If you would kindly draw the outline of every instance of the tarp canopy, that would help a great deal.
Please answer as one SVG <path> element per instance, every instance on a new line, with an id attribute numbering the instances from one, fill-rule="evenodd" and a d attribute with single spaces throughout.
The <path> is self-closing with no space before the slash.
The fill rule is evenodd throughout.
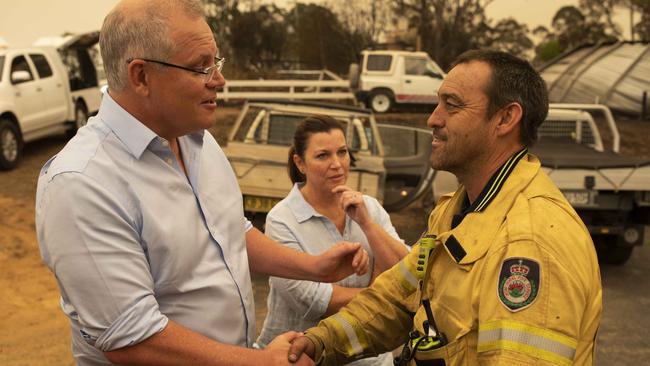
<path id="1" fill-rule="evenodd" d="M 99 32 L 96 31 L 85 33 L 72 35 L 60 36 L 43 37 L 34 42 L 34 46 L 51 46 L 59 49 L 72 48 L 88 48 L 99 42 Z"/>
<path id="2" fill-rule="evenodd" d="M 643 112 L 643 94 L 647 94 L 645 112 L 650 111 L 650 44 L 641 42 L 615 42 L 581 46 L 566 53 L 540 68 L 541 74 L 548 86 L 550 102 L 559 103 L 599 103 L 604 104 L 614 111 L 637 116 Z"/>

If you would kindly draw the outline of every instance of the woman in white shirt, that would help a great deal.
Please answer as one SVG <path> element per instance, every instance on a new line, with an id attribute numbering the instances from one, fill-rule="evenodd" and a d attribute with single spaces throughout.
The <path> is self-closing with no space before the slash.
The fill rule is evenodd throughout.
<path id="1" fill-rule="evenodd" d="M 268 299 L 268 310 L 263 329 L 256 343 L 263 348 L 278 335 L 290 330 L 302 331 L 317 324 L 321 319 L 333 314 L 348 303 L 356 294 L 369 285 L 380 273 L 393 266 L 408 253 L 408 248 L 398 236 L 387 213 L 376 199 L 353 190 L 346 186 L 351 160 L 342 125 L 330 116 L 312 116 L 305 119 L 298 125 L 289 154 L 288 165 L 289 175 L 294 185 L 288 196 L 277 204 L 267 215 L 265 231 L 269 237 L 294 249 L 313 254 L 321 253 L 340 241 L 360 242 L 369 254 L 371 271 L 362 276 L 352 275 L 335 284 L 290 280 L 273 277 L 269 279 L 270 291 Z M 377 357 L 354 362 L 353 365 L 393 365 L 390 352 Z"/>

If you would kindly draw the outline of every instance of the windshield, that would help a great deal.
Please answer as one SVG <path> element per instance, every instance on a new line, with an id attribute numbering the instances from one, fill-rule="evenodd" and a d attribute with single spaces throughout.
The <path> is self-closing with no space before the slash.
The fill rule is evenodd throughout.
<path id="1" fill-rule="evenodd" d="M 443 74 L 442 70 L 430 60 L 427 60 L 427 62 L 426 66 L 427 70 L 431 71 L 436 74 Z"/>
<path id="2" fill-rule="evenodd" d="M 5 56 L 0 56 L 0 82 L 2 82 L 3 68 L 4 66 Z"/>

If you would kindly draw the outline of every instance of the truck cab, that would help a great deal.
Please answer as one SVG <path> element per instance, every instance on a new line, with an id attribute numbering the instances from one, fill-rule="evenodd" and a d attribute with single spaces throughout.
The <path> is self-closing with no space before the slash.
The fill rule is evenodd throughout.
<path id="1" fill-rule="evenodd" d="M 363 51 L 361 55 L 360 73 L 357 65 L 350 74 L 351 82 L 357 100 L 377 113 L 383 113 L 388 111 L 397 104 L 437 104 L 437 92 L 445 75 L 444 71 L 424 52 L 397 51 L 386 50 L 382 51 Z"/>
<path id="2" fill-rule="evenodd" d="M 59 47 L 45 46 L 36 46 L 28 48 L 9 48 L 0 50 L 0 170 L 12 169 L 18 164 L 24 143 L 48 136 L 69 132 L 73 133 L 86 122 L 89 114 L 98 110 L 101 98 L 96 70 L 88 51 L 98 40 L 98 31 L 84 35 L 70 36 Z"/>

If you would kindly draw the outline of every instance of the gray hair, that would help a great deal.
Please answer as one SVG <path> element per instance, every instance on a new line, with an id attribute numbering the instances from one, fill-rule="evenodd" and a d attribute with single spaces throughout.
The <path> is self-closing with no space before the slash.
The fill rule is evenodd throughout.
<path id="1" fill-rule="evenodd" d="M 205 17 L 202 2 L 195 0 L 160 0 L 158 1 L 136 1 L 131 4 L 120 3 L 108 14 L 104 20 L 100 33 L 99 44 L 109 88 L 114 91 L 122 91 L 126 87 L 127 71 L 127 60 L 134 58 L 148 58 L 166 61 L 174 52 L 174 45 L 169 35 L 169 16 L 174 11 L 180 10 L 190 17 Z"/>

